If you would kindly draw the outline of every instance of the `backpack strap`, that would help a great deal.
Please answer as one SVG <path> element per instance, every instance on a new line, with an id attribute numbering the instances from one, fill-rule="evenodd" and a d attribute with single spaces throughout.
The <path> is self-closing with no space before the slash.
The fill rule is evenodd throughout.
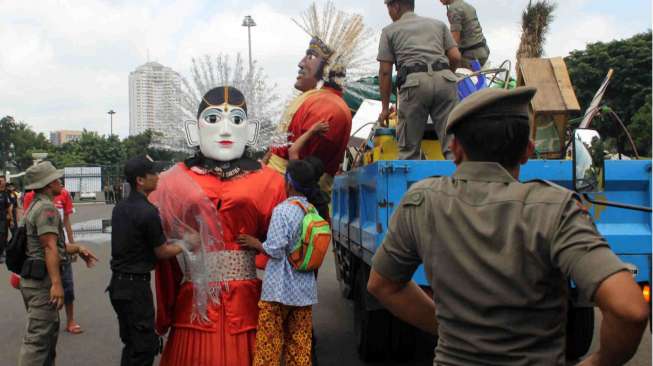
<path id="1" fill-rule="evenodd" d="M 299 200 L 291 200 L 290 203 L 295 205 L 301 208 L 304 212 L 306 215 L 309 211 L 309 208 L 305 207 Z"/>
<path id="2" fill-rule="evenodd" d="M 41 201 L 41 198 L 37 198 L 36 195 L 35 196 L 27 210 L 23 213 L 23 222 L 24 226 L 27 222 L 27 219 L 29 214 L 37 203 Z"/>

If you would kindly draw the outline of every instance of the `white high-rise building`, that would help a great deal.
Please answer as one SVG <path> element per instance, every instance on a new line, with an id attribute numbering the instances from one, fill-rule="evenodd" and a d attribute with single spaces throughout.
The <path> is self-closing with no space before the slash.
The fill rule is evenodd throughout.
<path id="1" fill-rule="evenodd" d="M 130 121 L 130 135 L 137 135 L 149 129 L 161 133 L 166 136 L 175 129 L 176 125 L 181 123 L 179 104 L 180 98 L 177 92 L 180 90 L 181 78 L 177 72 L 156 62 L 148 62 L 129 74 Z"/>

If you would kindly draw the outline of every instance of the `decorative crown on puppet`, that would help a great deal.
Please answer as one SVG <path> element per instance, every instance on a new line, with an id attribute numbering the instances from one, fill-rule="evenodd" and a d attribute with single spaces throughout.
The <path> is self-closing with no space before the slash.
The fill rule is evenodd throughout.
<path id="1" fill-rule="evenodd" d="M 292 20 L 308 34 L 312 37 L 308 47 L 325 60 L 322 78 L 324 82 L 332 83 L 342 88 L 346 79 L 348 70 L 359 68 L 368 63 L 367 59 L 361 51 L 364 47 L 365 43 L 370 40 L 372 34 L 370 30 L 365 27 L 362 16 L 358 14 L 349 14 L 336 9 L 332 1 L 328 1 L 323 8 L 319 9 L 316 3 L 312 3 L 306 11 L 301 14 L 301 20 Z"/>

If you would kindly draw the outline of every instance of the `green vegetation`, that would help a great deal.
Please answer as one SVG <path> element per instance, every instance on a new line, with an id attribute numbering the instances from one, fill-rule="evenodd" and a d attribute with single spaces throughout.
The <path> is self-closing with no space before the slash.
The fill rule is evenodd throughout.
<path id="1" fill-rule="evenodd" d="M 74 141 L 57 146 L 52 145 L 42 133 L 36 133 L 25 122 L 17 122 L 11 115 L 0 119 L 0 170 L 22 171 L 28 168 L 32 163 L 32 153 L 39 152 L 48 152 L 48 158 L 56 167 L 61 168 L 72 166 L 102 166 L 119 176 L 125 161 L 130 157 L 146 154 L 150 155 L 154 160 L 172 163 L 183 159 L 189 154 L 154 148 L 152 143 L 157 134 L 150 130 L 138 135 L 131 136 L 121 141 L 117 135 L 107 136 L 84 130 L 78 141 Z"/>
<path id="2" fill-rule="evenodd" d="M 583 110 L 587 108 L 610 68 L 614 69 L 614 75 L 603 100 L 603 105 L 608 106 L 618 114 L 630 132 L 641 156 L 651 156 L 651 99 L 652 71 L 651 66 L 652 56 L 652 32 L 648 31 L 624 40 L 617 40 L 605 43 L 601 42 L 589 44 L 585 50 L 574 51 L 565 59 L 576 94 Z M 608 145 L 617 147 L 627 154 L 632 154 L 632 150 L 622 129 L 607 116 L 594 119 L 592 127 L 598 129 Z"/>

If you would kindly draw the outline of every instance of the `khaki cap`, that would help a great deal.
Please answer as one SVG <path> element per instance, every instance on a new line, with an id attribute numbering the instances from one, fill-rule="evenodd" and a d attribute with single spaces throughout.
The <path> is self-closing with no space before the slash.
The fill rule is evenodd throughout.
<path id="1" fill-rule="evenodd" d="M 466 98 L 453 109 L 449 116 L 446 127 L 446 132 L 450 133 L 452 128 L 472 115 L 483 114 L 492 114 L 523 115 L 528 117 L 529 113 L 529 105 L 531 100 L 537 91 L 536 87 L 521 87 L 510 90 L 494 88 L 488 88 L 477 92 Z"/>
<path id="2" fill-rule="evenodd" d="M 26 185 L 25 189 L 28 190 L 42 189 L 52 182 L 64 176 L 63 170 L 58 170 L 49 162 L 42 162 L 27 169 L 25 176 L 26 180 Z"/>

